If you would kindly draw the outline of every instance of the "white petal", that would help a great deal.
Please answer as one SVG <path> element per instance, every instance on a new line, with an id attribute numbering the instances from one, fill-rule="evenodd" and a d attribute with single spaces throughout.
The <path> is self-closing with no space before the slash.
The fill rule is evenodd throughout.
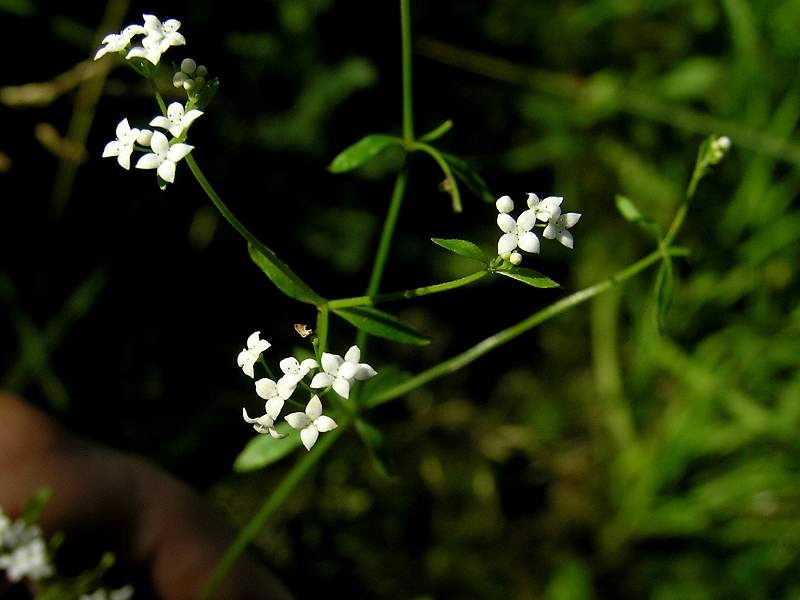
<path id="1" fill-rule="evenodd" d="M 185 45 L 186 43 L 185 37 L 181 33 L 175 32 L 171 32 L 166 35 L 163 43 L 165 43 L 169 46 Z"/>
<path id="2" fill-rule="evenodd" d="M 245 408 L 243 408 L 242 411 L 243 417 L 246 422 L 250 423 L 254 423 L 258 421 L 258 419 L 254 419 L 250 418 Z"/>
<path id="3" fill-rule="evenodd" d="M 176 169 L 176 164 L 170 160 L 165 160 L 158 166 L 157 171 L 158 175 L 166 182 L 173 183 Z"/>
<path id="4" fill-rule="evenodd" d="M 97 61 L 110 51 L 110 47 L 106 46 L 102 46 L 96 53 L 93 60 Z"/>
<path id="5" fill-rule="evenodd" d="M 360 353 L 360 349 L 355 344 L 349 348 L 344 357 L 344 360 L 355 363 L 359 363 L 361 354 Z"/>
<path id="6" fill-rule="evenodd" d="M 346 361 L 339 368 L 337 375 L 338 378 L 351 379 L 355 376 L 359 369 L 359 364 L 354 362 Z"/>
<path id="7" fill-rule="evenodd" d="M 175 163 L 182 159 L 194 149 L 194 146 L 182 143 L 176 143 L 170 147 L 167 156 L 169 160 Z"/>
<path id="8" fill-rule="evenodd" d="M 107 143 L 102 153 L 102 157 L 118 156 L 122 146 L 119 141 L 115 140 Z"/>
<path id="9" fill-rule="evenodd" d="M 319 396 L 315 395 L 310 398 L 305 410 L 306 414 L 312 421 L 317 418 L 322 414 L 322 405 Z"/>
<path id="10" fill-rule="evenodd" d="M 143 146 L 149 147 L 151 143 L 152 139 L 153 131 L 146 129 L 142 129 L 137 137 L 136 142 Z"/>
<path id="11" fill-rule="evenodd" d="M 166 117 L 160 115 L 153 118 L 149 123 L 150 126 L 157 127 L 164 129 L 169 129 L 172 125 L 171 121 Z"/>
<path id="12" fill-rule="evenodd" d="M 536 210 L 537 218 L 542 221 L 547 221 L 558 218 L 561 212 L 560 205 L 563 201 L 563 197 L 554 197 L 550 196 L 542 200 Z"/>
<path id="13" fill-rule="evenodd" d="M 181 24 L 180 20 L 174 19 L 167 19 L 163 24 L 164 31 L 171 32 L 175 32 L 180 28 Z"/>
<path id="14" fill-rule="evenodd" d="M 579 213 L 566 213 L 561 216 L 562 222 L 564 223 L 565 227 L 570 228 L 576 224 L 580 220 L 581 214 Z"/>
<path id="15" fill-rule="evenodd" d="M 337 377 L 334 381 L 332 385 L 333 388 L 341 397 L 346 399 L 349 398 L 349 394 L 351 386 L 350 381 L 347 379 Z"/>
<path id="16" fill-rule="evenodd" d="M 500 237 L 498 244 L 498 254 L 501 255 L 508 253 L 515 249 L 517 246 L 517 236 L 511 233 L 507 233 Z"/>
<path id="17" fill-rule="evenodd" d="M 310 358 L 303 360 L 300 366 L 302 371 L 304 375 L 308 373 L 311 369 L 320 367 L 318 363 L 314 358 Z"/>
<path id="18" fill-rule="evenodd" d="M 126 146 L 120 149 L 117 159 L 119 165 L 128 171 L 130 168 L 130 160 L 132 152 L 132 148 L 130 146 Z"/>
<path id="19" fill-rule="evenodd" d="M 122 139 L 131 129 L 128 122 L 127 118 L 125 118 L 119 122 L 116 128 L 116 134 L 118 139 Z"/>
<path id="20" fill-rule="evenodd" d="M 313 378 L 309 386 L 315 389 L 320 388 L 324 388 L 328 387 L 333 383 L 334 379 L 330 374 L 326 373 L 317 373 Z"/>
<path id="21" fill-rule="evenodd" d="M 536 212 L 530 209 L 521 213 L 517 221 L 517 225 L 518 231 L 529 231 L 533 228 L 536 223 Z"/>
<path id="22" fill-rule="evenodd" d="M 152 169 L 156 168 L 163 162 L 161 157 L 154 153 L 148 153 L 139 158 L 135 166 L 136 168 L 143 169 Z"/>
<path id="23" fill-rule="evenodd" d="M 534 209 L 538 206 L 539 202 L 539 196 L 534 193 L 528 193 L 527 204 L 529 208 L 530 209 Z"/>
<path id="24" fill-rule="evenodd" d="M 286 415 L 284 418 L 289 424 L 292 428 L 297 429 L 302 429 L 308 426 L 311 422 L 305 412 L 296 412 Z"/>
<path id="25" fill-rule="evenodd" d="M 185 130 L 184 126 L 179 123 L 171 126 L 168 129 L 171 135 L 176 138 L 181 136 Z"/>
<path id="26" fill-rule="evenodd" d="M 178 102 L 172 102 L 167 108 L 167 116 L 172 123 L 178 122 L 183 118 L 184 114 L 184 108 L 182 104 Z"/>
<path id="27" fill-rule="evenodd" d="M 335 374 L 343 361 L 341 356 L 329 353 L 323 353 L 321 359 L 322 367 L 325 372 L 331 374 Z"/>
<path id="28" fill-rule="evenodd" d="M 572 234 L 566 230 L 562 230 L 556 237 L 557 241 L 558 241 L 563 245 L 571 249 L 575 248 L 574 247 L 574 243 Z"/>
<path id="29" fill-rule="evenodd" d="M 272 398 L 266 402 L 265 407 L 265 413 L 271 417 L 274 421 L 279 415 L 284 405 L 284 400 L 281 398 Z"/>
<path id="30" fill-rule="evenodd" d="M 314 421 L 314 425 L 319 432 L 327 432 L 332 430 L 336 428 L 337 426 L 336 422 L 331 418 L 323 415 L 319 417 Z"/>
<path id="31" fill-rule="evenodd" d="M 256 393 L 262 398 L 266 400 L 270 400 L 278 395 L 278 386 L 274 380 L 267 378 L 261 378 L 255 382 Z"/>
<path id="32" fill-rule="evenodd" d="M 277 383 L 277 392 L 280 397 L 286 399 L 290 398 L 294 392 L 301 378 L 299 375 L 287 374 L 280 378 Z"/>
<path id="33" fill-rule="evenodd" d="M 170 149 L 169 143 L 165 135 L 161 132 L 155 131 L 152 136 L 150 145 L 153 151 L 157 154 L 165 157 Z"/>
<path id="34" fill-rule="evenodd" d="M 528 231 L 522 235 L 519 239 L 519 247 L 524 250 L 531 253 L 538 253 L 540 248 L 540 243 L 538 237 L 532 232 Z"/>
<path id="35" fill-rule="evenodd" d="M 300 365 L 295 357 L 288 357 L 280 361 L 279 366 L 281 370 L 284 374 L 299 374 L 300 370 Z"/>
<path id="36" fill-rule="evenodd" d="M 556 237 L 558 229 L 551 221 L 545 228 L 542 235 L 546 238 L 550 239 L 554 239 Z"/>
<path id="37" fill-rule="evenodd" d="M 505 195 L 496 200 L 496 206 L 497 210 L 501 213 L 508 213 L 512 211 L 515 205 L 509 195 Z"/>
<path id="38" fill-rule="evenodd" d="M 259 343 L 260 339 L 260 331 L 256 331 L 249 335 L 246 341 L 247 347 L 252 349 L 255 345 Z"/>
<path id="39" fill-rule="evenodd" d="M 316 442 L 319 436 L 319 432 L 313 425 L 305 428 L 301 430 L 300 435 L 302 442 L 306 449 L 310 451 Z"/>
<path id="40" fill-rule="evenodd" d="M 144 27 L 149 33 L 154 31 L 158 32 L 162 31 L 162 24 L 158 18 L 151 14 L 143 14 Z"/>
<path id="41" fill-rule="evenodd" d="M 287 436 L 285 435 L 287 434 L 281 434 L 278 430 L 273 427 L 269 427 L 271 428 L 268 428 L 268 432 L 272 438 L 277 439 L 281 439 Z"/>
<path id="42" fill-rule="evenodd" d="M 497 219 L 497 223 L 500 229 L 505 233 L 510 233 L 516 231 L 516 222 L 513 217 L 508 214 L 504 213 L 499 213 Z"/>
<path id="43" fill-rule="evenodd" d="M 203 112 L 196 109 L 192 109 L 185 114 L 181 120 L 182 125 L 186 128 L 195 120 L 200 116 L 202 116 Z"/>
<path id="44" fill-rule="evenodd" d="M 360 363 L 358 371 L 355 375 L 355 380 L 364 380 L 369 379 L 378 374 L 370 365 L 365 363 Z"/>

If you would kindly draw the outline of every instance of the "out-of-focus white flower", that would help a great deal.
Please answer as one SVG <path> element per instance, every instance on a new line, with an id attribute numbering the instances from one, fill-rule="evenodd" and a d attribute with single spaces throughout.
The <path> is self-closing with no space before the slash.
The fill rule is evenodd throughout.
<path id="1" fill-rule="evenodd" d="M 126 170 L 130 170 L 130 159 L 133 151 L 133 147 L 141 133 L 139 129 L 131 128 L 126 117 L 116 126 L 116 133 L 117 139 L 106 144 L 101 157 L 107 157 L 116 156 L 118 164 Z"/>
<path id="2" fill-rule="evenodd" d="M 507 256 L 518 247 L 530 253 L 538 253 L 540 246 L 539 239 L 531 230 L 534 226 L 536 222 L 536 216 L 534 210 L 525 210 L 516 220 L 507 213 L 499 213 L 497 219 L 497 224 L 504 233 L 498 240 L 498 254 L 502 256 Z"/>
<path id="3" fill-rule="evenodd" d="M 371 366 L 365 363 L 360 363 L 360 349 L 354 345 L 347 352 L 344 359 L 339 355 L 328 353 L 323 353 L 321 360 L 323 372 L 315 374 L 310 385 L 311 388 L 319 388 L 332 387 L 342 398 L 348 398 L 353 380 L 364 380 L 374 376 L 376 372 Z"/>
<path id="4" fill-rule="evenodd" d="M 203 114 L 201 110 L 193 109 L 186 112 L 182 104 L 178 102 L 172 102 L 167 109 L 167 117 L 159 115 L 151 120 L 149 124 L 152 126 L 168 130 L 174 138 L 180 137 L 193 121 Z"/>
<path id="5" fill-rule="evenodd" d="M 239 354 L 237 358 L 237 363 L 244 373 L 254 379 L 254 365 L 262 353 L 272 345 L 268 341 L 260 339 L 260 331 L 256 331 L 247 338 L 246 346 Z"/>
<path id="6" fill-rule="evenodd" d="M 129 600 L 133 597 L 134 589 L 130 584 L 118 589 L 110 591 L 104 588 L 95 591 L 90 594 L 84 594 L 80 596 L 80 600 Z"/>
<path id="7" fill-rule="evenodd" d="M 572 249 L 574 246 L 573 236 L 567 229 L 575 225 L 581 217 L 581 213 L 565 213 L 549 221 L 543 232 L 544 237 L 550 239 L 555 239 L 568 248 Z"/>
<path id="8" fill-rule="evenodd" d="M 0 556 L 0 569 L 6 570 L 8 579 L 12 582 L 16 582 L 25 577 L 35 581 L 49 577 L 53 574 L 53 568 L 50 562 L 44 542 L 40 537 L 36 537 L 25 543 L 15 548 L 8 553 Z"/>
<path id="9" fill-rule="evenodd" d="M 546 222 L 556 218 L 560 215 L 561 211 L 560 206 L 563 201 L 563 197 L 548 196 L 541 201 L 535 193 L 528 193 L 527 203 L 530 210 L 534 211 L 538 220 Z"/>
<path id="10" fill-rule="evenodd" d="M 102 41 L 103 46 L 95 53 L 94 60 L 98 60 L 107 53 L 114 53 L 121 52 L 126 49 L 131 42 L 133 36 L 146 33 L 145 27 L 138 25 L 128 25 L 119 33 L 112 33 L 107 35 Z"/>
<path id="11" fill-rule="evenodd" d="M 182 143 L 177 143 L 170 145 L 166 137 L 163 133 L 157 131 L 153 132 L 150 146 L 153 152 L 141 156 L 135 166 L 140 169 L 156 169 L 159 176 L 165 181 L 173 184 L 176 168 L 176 163 L 182 159 L 194 149 L 194 146 Z"/>
<path id="12" fill-rule="evenodd" d="M 280 361 L 279 366 L 284 375 L 277 381 L 277 386 L 280 391 L 286 398 L 290 397 L 301 380 L 308 374 L 311 369 L 318 368 L 319 364 L 315 359 L 309 358 L 299 362 L 295 357 L 288 357 Z"/>
<path id="13" fill-rule="evenodd" d="M 285 418 L 292 428 L 300 430 L 301 441 L 307 450 L 311 450 L 318 438 L 319 433 L 331 431 L 337 427 L 335 421 L 329 417 L 322 415 L 322 405 L 320 400 L 316 394 L 309 401 L 304 412 L 297 412 L 289 414 Z"/>

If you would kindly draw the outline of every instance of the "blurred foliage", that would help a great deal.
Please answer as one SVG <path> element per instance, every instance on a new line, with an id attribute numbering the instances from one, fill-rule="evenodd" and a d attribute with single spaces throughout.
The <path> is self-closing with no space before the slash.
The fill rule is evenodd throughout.
<path id="1" fill-rule="evenodd" d="M 800 145 L 796 132 L 799 115 L 800 1 L 652 0 L 561 2 L 502 0 L 488 3 L 414 2 L 416 123 L 422 133 L 451 118 L 455 127 L 438 143 L 475 164 L 495 195 L 559 194 L 582 215 L 573 252 L 548 244 L 535 267 L 572 290 L 598 281 L 652 249 L 652 237 L 617 214 L 614 197 L 621 193 L 664 228 L 682 198 L 698 143 L 711 132 L 732 137 L 733 152 L 701 185 L 679 239 L 691 256 L 675 262 L 676 288 L 664 335 L 657 333 L 652 293 L 653 271 L 542 327 L 471 366 L 368 416 L 383 432 L 391 477 L 376 472 L 356 435 L 346 437 L 257 540 L 263 556 L 303 598 L 329 590 L 370 598 L 800 598 L 800 445 L 800 310 L 798 304 Z M 109 74 L 70 199 L 62 214 L 51 212 L 50 175 L 65 158 L 49 155 L 32 134 L 42 121 L 64 133 L 76 100 L 73 91 L 42 107 L 0 107 L 3 278 L 0 362 L 3 383 L 62 413 L 64 422 L 88 435 L 140 452 L 204 490 L 237 523 L 243 523 L 286 472 L 288 460 L 247 476 L 230 474 L 233 458 L 251 437 L 238 414 L 259 404 L 233 362 L 246 335 L 259 328 L 283 356 L 299 343 L 290 324 L 313 321 L 313 311 L 282 299 L 247 258 L 245 245 L 219 222 L 185 169 L 167 194 L 160 193 L 148 173 L 124 173 L 98 156 L 120 117 L 149 120 L 156 108 L 131 72 L 116 68 Z M 160 16 L 181 18 L 190 54 L 221 79 L 219 94 L 193 130 L 197 158 L 230 206 L 322 295 L 360 295 L 392 185 L 380 176 L 397 168 L 397 157 L 388 151 L 367 168 L 337 176 L 324 170 L 336 153 L 371 132 L 400 132 L 399 9 L 393 4 L 292 0 L 233 6 L 201 1 L 159 3 Z M 559 298 L 563 290 L 534 290 L 511 280 L 401 305 L 398 315 L 434 341 L 422 350 L 374 341 L 368 361 L 377 367 L 397 360 L 407 371 L 430 366 Z M 493 208 L 463 189 L 464 214 L 453 216 L 434 164 L 418 160 L 384 290 L 421 285 L 464 274 L 466 260 L 432 247 L 430 237 L 470 239 L 491 250 L 496 241 Z M 12 34 L 0 42 L 10 60 L 0 87 L 48 80 L 90 55 L 103 3 L 52 7 L 30 0 L 4 0 L 0 8 Z M 351 333 L 333 322 L 334 347 L 347 347 Z M 131 1 L 130 20 L 148 7 Z M 41 52 L 18 52 L 36 39 Z"/>

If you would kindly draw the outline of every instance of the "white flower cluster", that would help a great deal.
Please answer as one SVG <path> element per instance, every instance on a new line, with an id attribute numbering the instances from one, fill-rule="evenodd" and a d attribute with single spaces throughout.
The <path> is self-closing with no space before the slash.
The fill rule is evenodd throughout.
<path id="1" fill-rule="evenodd" d="M 104 588 L 99 589 L 89 594 L 82 594 L 79 600 L 130 600 L 133 596 L 134 589 L 130 584 L 115 590 L 108 590 Z"/>
<path id="2" fill-rule="evenodd" d="M 568 248 L 573 248 L 573 236 L 567 229 L 575 225 L 581 217 L 581 213 L 561 213 L 562 197 L 548 196 L 542 200 L 535 194 L 529 192 L 527 200 L 528 209 L 523 211 L 516 220 L 509 213 L 515 208 L 512 199 L 506 195 L 499 198 L 495 203 L 498 210 L 497 224 L 503 232 L 498 242 L 498 254 L 513 265 L 520 265 L 523 256 L 515 250 L 519 248 L 530 253 L 539 253 L 540 243 L 538 236 L 532 231 L 538 220 L 547 223 L 542 234 L 545 238 L 557 240 Z"/>
<path id="3" fill-rule="evenodd" d="M 295 357 L 287 357 L 280 361 L 279 366 L 283 374 L 277 381 L 269 378 L 262 378 L 255 381 L 256 392 L 265 402 L 265 414 L 257 418 L 251 418 L 243 408 L 243 418 L 259 433 L 268 434 L 277 439 L 286 437 L 276 429 L 275 424 L 283 408 L 285 402 L 289 400 L 302 380 L 315 369 L 320 369 L 320 364 L 312 357 L 299 362 Z M 360 349 L 353 345 L 344 357 L 324 352 L 321 357 L 321 370 L 314 375 L 308 387 L 314 389 L 332 388 L 340 397 L 347 399 L 354 381 L 369 379 L 378 373 L 368 364 L 360 362 Z M 320 433 L 333 430 L 338 426 L 333 419 L 322 414 L 322 405 L 318 395 L 312 395 L 303 412 L 288 413 L 284 418 L 292 428 L 299 430 L 302 442 L 308 451 L 314 446 Z M 237 364 L 250 378 L 255 378 L 254 367 L 261 354 L 272 345 L 265 340 L 260 339 L 260 332 L 256 331 L 248 337 L 245 348 L 238 355 Z"/>
<path id="4" fill-rule="evenodd" d="M 185 90 L 188 95 L 187 103 L 173 102 L 166 108 L 166 115 L 158 115 L 150 120 L 149 126 L 166 130 L 173 139 L 168 139 L 164 132 L 146 129 L 132 128 L 125 117 L 116 127 L 116 138 L 105 145 L 102 157 L 116 157 L 119 165 L 126 170 L 130 169 L 131 156 L 134 150 L 145 152 L 134 165 L 140 169 L 155 169 L 162 182 L 174 183 L 176 164 L 193 150 L 194 146 L 184 143 L 189 127 L 203 112 L 193 107 L 200 89 L 205 85 L 208 72 L 204 66 L 198 66 L 192 58 L 185 58 L 174 75 L 173 82 L 177 88 Z M 103 45 L 96 53 L 95 60 L 111 52 L 123 54 L 127 60 L 138 58 L 146 60 L 157 66 L 162 54 L 172 46 L 184 45 L 186 41 L 183 35 L 178 33 L 181 23 L 173 18 L 162 22 L 153 15 L 144 14 L 144 25 L 128 25 L 120 33 L 110 34 L 103 39 Z M 134 36 L 143 35 L 140 45 L 131 47 Z"/>
<path id="5" fill-rule="evenodd" d="M 26 578 L 36 581 L 49 577 L 54 573 L 53 567 L 47 552 L 47 548 L 38 527 L 30 525 L 21 519 L 12 522 L 0 509 L 0 570 L 5 570 L 8 578 L 11 582 L 16 582 Z"/>

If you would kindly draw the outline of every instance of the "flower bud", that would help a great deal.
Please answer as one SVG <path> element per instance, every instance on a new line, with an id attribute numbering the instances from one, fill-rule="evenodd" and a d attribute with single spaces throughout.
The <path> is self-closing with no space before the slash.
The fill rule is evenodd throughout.
<path id="1" fill-rule="evenodd" d="M 515 251 L 510 254 L 509 261 L 510 261 L 512 265 L 516 266 L 520 264 L 522 260 L 522 255 Z"/>
<path id="2" fill-rule="evenodd" d="M 195 73 L 194 73 L 196 77 L 205 77 L 208 75 L 208 71 L 206 67 L 203 65 L 198 65 L 196 69 Z"/>
<path id="3" fill-rule="evenodd" d="M 514 207 L 513 201 L 508 195 L 504 195 L 497 200 L 496 203 L 497 210 L 501 213 L 507 213 L 512 211 Z"/>
<path id="4" fill-rule="evenodd" d="M 193 74 L 197 67 L 196 63 L 193 59 L 189 58 L 185 58 L 181 63 L 181 71 L 189 75 Z"/>
<path id="5" fill-rule="evenodd" d="M 189 79 L 188 75 L 182 71 L 178 71 L 173 77 L 173 83 L 174 87 L 179 88 L 183 87 L 185 82 Z"/>
<path id="6" fill-rule="evenodd" d="M 146 129 L 142 129 L 139 134 L 137 138 L 137 143 L 143 146 L 149 147 L 151 142 L 153 131 Z"/>

